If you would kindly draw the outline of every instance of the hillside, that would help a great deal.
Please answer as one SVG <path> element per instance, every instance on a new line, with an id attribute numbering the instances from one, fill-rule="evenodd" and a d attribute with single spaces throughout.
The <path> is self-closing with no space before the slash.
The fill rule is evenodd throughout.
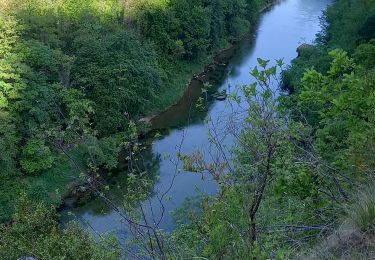
<path id="1" fill-rule="evenodd" d="M 65 1 L 35 0 L 19 1 L 5 0 L 0 2 L 0 173 L 0 259 L 16 259 L 27 255 L 40 259 L 372 259 L 375 255 L 375 191 L 374 187 L 375 159 L 375 0 L 337 0 L 330 5 L 321 18 L 322 28 L 313 44 L 305 44 L 298 48 L 298 57 L 286 66 L 282 58 L 274 61 L 256 57 L 257 67 L 249 68 L 251 84 L 236 86 L 236 91 L 225 90 L 219 94 L 225 96 L 229 120 L 222 128 L 216 128 L 212 118 L 205 115 L 206 150 L 198 150 L 185 154 L 180 150 L 184 141 L 191 145 L 200 140 L 200 132 L 191 138 L 183 131 L 181 143 L 167 143 L 177 149 L 176 162 L 167 154 L 157 155 L 155 159 L 139 139 L 147 131 L 137 122 L 140 118 L 163 110 L 178 101 L 191 77 L 205 68 L 221 50 L 239 42 L 257 24 L 261 11 L 273 1 L 257 0 L 72 0 Z M 116 221 L 128 229 L 106 235 L 88 223 L 63 223 L 55 210 L 76 184 L 84 182 L 95 198 L 102 200 L 107 208 L 92 208 L 110 218 L 104 225 L 114 222 L 110 210 L 116 213 Z M 204 179 L 208 175 L 217 185 L 215 195 L 199 194 L 185 201 L 185 207 L 171 213 L 163 203 L 168 200 L 176 177 L 184 171 Z M 161 156 L 173 163 L 172 183 L 165 193 L 159 193 L 155 186 L 161 178 L 152 171 L 161 165 Z M 126 162 L 125 186 L 106 182 L 106 176 L 119 169 L 119 158 Z M 177 227 L 168 233 L 160 227 L 161 219 L 167 214 L 173 215 Z M 210 99 L 207 95 L 211 84 L 205 83 L 197 107 L 205 113 Z M 161 217 L 159 223 L 148 198 L 155 198 Z M 181 184 L 191 189 L 198 189 L 186 181 Z M 158 132 L 151 142 L 158 141 L 161 136 Z M 226 145 L 227 136 L 231 136 L 229 149 Z M 228 75 L 238 73 L 234 68 Z M 271 48 L 279 48 L 276 41 Z"/>

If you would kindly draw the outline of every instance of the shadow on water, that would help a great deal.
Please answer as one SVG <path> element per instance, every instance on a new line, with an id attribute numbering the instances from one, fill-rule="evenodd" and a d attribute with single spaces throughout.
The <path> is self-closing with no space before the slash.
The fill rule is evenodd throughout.
<path id="1" fill-rule="evenodd" d="M 145 150 L 141 154 L 137 156 L 137 160 L 141 162 L 139 171 L 147 173 L 147 174 L 141 178 L 133 180 L 133 182 L 129 184 L 129 166 L 125 159 L 125 156 L 120 156 L 120 162 L 118 168 L 110 172 L 106 172 L 108 179 L 105 184 L 111 189 L 105 193 L 106 195 L 115 205 L 121 205 L 125 202 L 127 197 L 131 197 L 130 192 L 135 189 L 142 189 L 143 192 L 152 196 L 153 191 L 153 187 L 158 181 L 158 173 L 160 168 L 161 156 L 160 154 L 153 154 L 151 147 L 145 146 Z M 97 216 L 105 215 L 110 213 L 114 210 L 99 198 L 92 197 L 88 199 L 84 199 L 82 202 L 75 202 L 76 207 L 73 211 L 80 214 L 89 211 L 92 215 Z M 148 185 L 143 185 L 143 181 L 147 181 Z"/>

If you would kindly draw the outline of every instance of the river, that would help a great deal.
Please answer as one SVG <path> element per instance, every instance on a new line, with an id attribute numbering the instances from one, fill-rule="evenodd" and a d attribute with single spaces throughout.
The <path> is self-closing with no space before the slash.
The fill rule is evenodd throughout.
<path id="1" fill-rule="evenodd" d="M 160 177 L 154 188 L 155 193 L 163 193 L 171 187 L 167 195 L 168 199 L 163 200 L 166 212 L 159 227 L 167 231 L 171 231 L 176 227 L 170 213 L 183 206 L 186 199 L 204 194 L 213 195 L 218 192 L 218 184 L 208 176 L 181 171 L 177 176 L 175 163 L 178 152 L 189 154 L 197 150 L 209 152 L 215 149 L 209 141 L 208 134 L 209 128 L 205 122 L 208 117 L 218 130 L 224 132 L 233 108 L 228 101 L 216 101 L 211 98 L 208 102 L 208 110 L 203 113 L 198 111 L 195 107 L 195 99 L 201 95 L 200 83 L 194 81 L 179 103 L 152 120 L 153 127 L 163 129 L 161 137 L 155 140 L 147 152 L 150 170 Z M 321 28 L 320 19 L 322 12 L 333 0 L 285 0 L 279 2 L 263 14 L 253 35 L 241 43 L 235 50 L 229 62 L 216 69 L 207 76 L 214 89 L 219 91 L 224 90 L 229 92 L 237 86 L 251 83 L 250 69 L 257 65 L 257 57 L 272 60 L 283 58 L 285 63 L 289 64 L 291 60 L 297 56 L 296 50 L 298 46 L 304 43 L 311 43 Z M 120 239 L 128 236 L 126 226 L 121 220 L 118 214 L 107 207 L 98 199 L 94 199 L 82 206 L 67 209 L 63 212 L 70 211 L 84 225 L 89 225 L 99 233 L 108 232 L 114 232 Z M 121 196 L 121 189 L 126 185 L 124 175 L 120 173 L 111 179 L 110 184 L 113 196 Z M 154 197 L 145 202 L 146 207 L 150 213 L 150 205 L 153 205 L 154 215 L 160 215 L 158 200 Z M 225 139 L 223 142 L 229 152 L 233 139 Z"/>

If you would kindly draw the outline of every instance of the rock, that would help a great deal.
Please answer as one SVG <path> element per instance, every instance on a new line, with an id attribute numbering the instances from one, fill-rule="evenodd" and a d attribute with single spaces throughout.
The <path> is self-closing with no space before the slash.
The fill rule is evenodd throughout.
<path id="1" fill-rule="evenodd" d="M 148 126 L 151 125 L 151 121 L 158 115 L 156 114 L 155 114 L 139 119 L 138 122 L 139 124 Z"/>
<path id="2" fill-rule="evenodd" d="M 314 47 L 313 45 L 304 43 L 305 44 L 300 45 L 297 49 L 298 57 L 301 57 L 304 51 L 306 50 L 313 49 Z"/>
<path id="3" fill-rule="evenodd" d="M 87 187 L 83 186 L 80 186 L 79 189 L 80 192 L 86 192 L 87 191 Z"/>
<path id="4" fill-rule="evenodd" d="M 219 101 L 223 101 L 227 99 L 227 94 L 221 94 L 223 95 L 216 96 L 215 99 Z"/>
<path id="5" fill-rule="evenodd" d="M 140 123 L 149 124 L 152 118 L 150 117 L 147 117 L 139 119 L 138 123 L 139 122 Z"/>
<path id="6" fill-rule="evenodd" d="M 218 92 L 214 94 L 213 95 L 213 96 L 216 100 L 221 101 L 226 100 L 228 96 L 226 92 L 226 90 L 221 91 L 223 92 Z"/>

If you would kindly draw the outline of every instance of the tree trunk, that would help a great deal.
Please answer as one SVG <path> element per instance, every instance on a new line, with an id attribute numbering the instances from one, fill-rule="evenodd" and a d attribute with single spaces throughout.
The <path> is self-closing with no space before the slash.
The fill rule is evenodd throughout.
<path id="1" fill-rule="evenodd" d="M 250 217 L 251 221 L 250 239 L 250 241 L 251 246 L 253 246 L 257 239 L 257 234 L 256 223 L 256 219 L 255 215 Z"/>

